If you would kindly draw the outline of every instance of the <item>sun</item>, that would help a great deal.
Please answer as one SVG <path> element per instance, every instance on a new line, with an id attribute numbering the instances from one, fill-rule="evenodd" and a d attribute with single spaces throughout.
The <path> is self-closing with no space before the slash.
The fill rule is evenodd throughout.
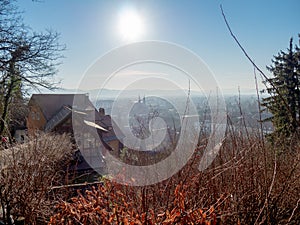
<path id="1" fill-rule="evenodd" d="M 134 41 L 139 39 L 144 33 L 144 29 L 145 29 L 143 20 L 142 18 L 136 11 L 127 9 L 129 10 L 124 11 L 120 14 L 119 21 L 119 30 L 122 37 L 123 38 L 128 41 Z"/>

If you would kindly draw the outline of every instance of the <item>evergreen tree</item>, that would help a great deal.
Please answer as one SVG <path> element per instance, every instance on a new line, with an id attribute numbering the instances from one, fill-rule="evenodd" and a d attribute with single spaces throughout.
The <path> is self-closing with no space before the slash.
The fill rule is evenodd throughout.
<path id="1" fill-rule="evenodd" d="M 286 52 L 280 51 L 276 57 L 275 55 L 272 61 L 272 65 L 266 68 L 273 74 L 273 77 L 265 81 L 267 87 L 265 91 L 270 95 L 270 96 L 263 99 L 262 104 L 268 110 L 272 113 L 272 117 L 266 119 L 272 121 L 275 129 L 273 135 L 278 136 L 289 137 L 299 131 L 300 123 L 299 115 L 300 113 L 300 50 L 298 46 L 293 44 L 293 40 L 291 37 L 289 47 Z M 299 39 L 300 41 L 300 34 Z"/>

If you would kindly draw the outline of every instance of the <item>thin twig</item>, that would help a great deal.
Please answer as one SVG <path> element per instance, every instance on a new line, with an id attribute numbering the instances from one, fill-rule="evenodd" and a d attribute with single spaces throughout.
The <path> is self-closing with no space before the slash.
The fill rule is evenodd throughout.
<path id="1" fill-rule="evenodd" d="M 290 110 L 290 108 L 280 92 L 272 80 L 266 75 L 265 74 L 255 63 L 248 54 L 244 48 L 240 43 L 239 41 L 232 31 L 227 20 L 221 4 L 220 7 L 222 14 L 223 18 L 230 33 L 230 34 L 235 41 L 246 57 L 250 62 L 256 70 L 258 70 L 263 77 L 274 89 L 284 104 L 286 108 L 292 116 L 291 108 Z"/>
<path id="2" fill-rule="evenodd" d="M 261 215 L 261 214 L 265 208 L 266 206 L 268 211 L 268 203 L 273 187 L 275 183 L 275 180 L 277 172 L 277 159 L 276 154 L 278 153 L 274 152 L 274 168 L 273 172 L 272 181 L 269 188 L 269 191 L 265 199 L 265 202 L 259 213 L 259 214 L 254 224 L 257 224 L 258 221 Z M 267 217 L 269 216 L 267 212 Z"/>
<path id="3" fill-rule="evenodd" d="M 255 83 L 256 91 L 258 107 L 259 115 L 259 121 L 261 132 L 261 139 L 264 146 L 264 137 L 263 130 L 262 119 L 262 115 L 261 111 L 262 113 L 261 106 L 260 97 L 258 88 L 258 84 L 256 72 L 256 68 L 254 66 L 254 73 Z"/>
<path id="4" fill-rule="evenodd" d="M 300 202 L 300 198 L 299 198 L 294 209 L 293 210 L 291 215 L 288 221 L 288 223 L 289 223 L 294 215 L 295 212 L 298 207 Z"/>

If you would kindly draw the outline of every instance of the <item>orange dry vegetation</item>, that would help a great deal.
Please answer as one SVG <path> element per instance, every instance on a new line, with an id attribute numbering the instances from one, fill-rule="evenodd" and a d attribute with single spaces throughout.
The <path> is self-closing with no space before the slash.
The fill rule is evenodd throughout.
<path id="1" fill-rule="evenodd" d="M 155 185 L 143 187 L 136 187 L 121 185 L 105 180 L 103 184 L 83 193 L 78 192 L 77 196 L 66 202 L 62 202 L 57 206 L 56 213 L 50 220 L 50 225 L 71 224 L 205 224 L 300 224 L 300 147 L 296 144 L 290 147 L 275 144 L 271 145 L 264 142 L 254 135 L 246 138 L 229 132 L 219 155 L 208 169 L 203 172 L 198 171 L 197 166 L 205 147 L 199 147 L 187 165 L 179 172 L 170 179 Z"/>
<path id="2" fill-rule="evenodd" d="M 205 212 L 201 209 L 187 209 L 185 199 L 185 195 L 181 189 L 182 185 L 177 185 L 174 195 L 174 199 L 167 211 L 150 208 L 146 211 L 143 209 L 146 199 L 143 199 L 143 196 L 135 196 L 131 188 L 121 191 L 110 183 L 109 182 L 104 186 L 95 187 L 90 191 L 86 191 L 85 196 L 79 194 L 79 196 L 72 199 L 70 203 L 62 203 L 58 206 L 60 212 L 51 218 L 50 224 L 166 224 L 202 224 L 204 225 L 217 223 L 216 214 L 212 208 Z M 139 200 L 140 205 L 136 204 Z M 133 197 L 137 199 L 132 199 Z"/>

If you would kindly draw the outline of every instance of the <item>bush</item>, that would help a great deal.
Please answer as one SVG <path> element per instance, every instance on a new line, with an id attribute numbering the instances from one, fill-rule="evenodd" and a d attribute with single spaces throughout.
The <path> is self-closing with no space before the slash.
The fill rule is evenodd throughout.
<path id="1" fill-rule="evenodd" d="M 12 146 L 4 150 L 0 150 L 1 161 L 0 162 L 0 200 L 4 222 L 7 224 L 12 224 L 11 215 L 15 220 L 19 217 L 24 217 L 26 224 L 37 224 L 39 220 L 44 222 L 52 213 L 53 206 L 59 197 L 59 193 L 54 193 L 58 195 L 53 195 L 52 187 L 59 184 L 64 176 L 64 167 L 70 157 L 71 149 L 69 138 L 66 136 L 44 134 L 40 134 L 30 138 L 32 139 L 28 142 Z"/>
<path id="2" fill-rule="evenodd" d="M 295 145 L 294 150 L 278 153 L 276 145 L 270 145 L 259 138 L 258 135 L 249 133 L 248 137 L 239 135 L 229 129 L 226 139 L 223 144 L 219 155 L 207 171 L 201 172 L 197 169 L 204 147 L 199 147 L 187 165 L 178 173 L 168 180 L 155 185 L 143 187 L 136 187 L 120 185 L 107 180 L 101 185 L 83 193 L 79 192 L 77 197 L 72 198 L 68 202 L 64 201 L 57 206 L 57 212 L 51 219 L 50 225 L 63 224 L 187 224 L 300 224 L 299 206 L 300 180 L 300 149 L 299 145 Z"/>

